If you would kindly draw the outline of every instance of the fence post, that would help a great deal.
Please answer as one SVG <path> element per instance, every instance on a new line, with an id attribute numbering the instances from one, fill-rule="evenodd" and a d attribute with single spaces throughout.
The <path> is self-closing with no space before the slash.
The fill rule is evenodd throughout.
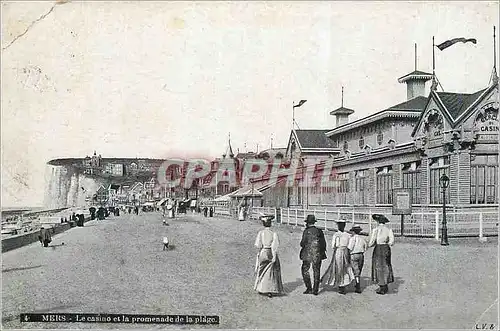
<path id="1" fill-rule="evenodd" d="M 287 223 L 289 226 L 290 222 L 290 209 L 291 208 L 287 207 Z"/>
<path id="2" fill-rule="evenodd" d="M 324 213 L 324 214 L 325 224 L 324 222 L 325 231 L 327 231 L 327 211 L 325 208 Z"/>
<path id="3" fill-rule="evenodd" d="M 371 209 L 369 209 L 368 221 L 369 227 L 369 233 L 371 234 L 372 227 L 371 218 L 371 214 L 372 216 L 371 211 Z"/>
<path id="4" fill-rule="evenodd" d="M 295 212 L 295 226 L 299 225 L 298 224 L 298 209 L 296 209 Z"/>
<path id="5" fill-rule="evenodd" d="M 483 236 L 483 214 L 481 211 L 479 214 L 479 239 L 482 240 Z"/>
<path id="6" fill-rule="evenodd" d="M 439 240 L 439 212 L 437 209 L 435 212 L 435 239 L 438 240 Z"/>
<path id="7" fill-rule="evenodd" d="M 337 220 L 340 220 L 341 216 L 340 215 L 340 207 L 338 210 L 337 216 Z"/>

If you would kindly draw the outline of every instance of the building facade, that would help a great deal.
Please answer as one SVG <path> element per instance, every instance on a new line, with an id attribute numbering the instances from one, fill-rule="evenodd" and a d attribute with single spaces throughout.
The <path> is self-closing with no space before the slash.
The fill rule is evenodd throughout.
<path id="1" fill-rule="evenodd" d="M 442 206 L 443 196 L 439 181 L 443 173 L 451 179 L 445 196 L 446 203 L 455 208 L 467 208 L 491 206 L 498 207 L 498 134 L 499 130 L 498 115 L 499 101 L 498 86 L 495 82 L 486 88 L 469 94 L 465 93 L 438 92 L 433 89 L 425 96 L 425 81 L 432 79 L 432 75 L 417 70 L 403 77 L 399 81 L 407 84 L 408 100 L 404 102 L 353 122 L 348 122 L 347 117 L 354 111 L 340 108 L 330 113 L 343 118 L 337 120 L 338 126 L 331 130 L 295 130 L 291 132 L 286 156 L 299 162 L 309 175 L 309 182 L 303 187 L 284 188 L 279 185 L 264 192 L 264 201 L 268 204 L 280 194 L 285 196 L 286 206 L 309 208 L 316 206 L 350 206 L 385 207 L 392 206 L 394 189 L 404 188 L 410 191 L 412 205 L 416 207 L 431 208 Z M 333 180 L 326 185 L 320 185 L 322 164 L 333 164 L 330 175 Z M 297 176 L 297 181 L 304 185 L 304 176 Z"/>

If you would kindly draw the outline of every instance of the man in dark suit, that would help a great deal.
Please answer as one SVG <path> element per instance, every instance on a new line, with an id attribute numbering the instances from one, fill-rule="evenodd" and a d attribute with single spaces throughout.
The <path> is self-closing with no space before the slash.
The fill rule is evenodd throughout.
<path id="1" fill-rule="evenodd" d="M 316 220 L 314 215 L 308 215 L 305 221 L 306 225 L 300 245 L 301 245 L 300 258 L 303 261 L 302 266 L 302 275 L 306 288 L 305 294 L 312 294 L 317 295 L 319 288 L 321 264 L 323 259 L 326 259 L 326 241 L 322 230 L 314 226 Z M 314 287 L 311 286 L 311 280 L 309 272 L 311 265 L 312 265 L 314 280 Z"/>

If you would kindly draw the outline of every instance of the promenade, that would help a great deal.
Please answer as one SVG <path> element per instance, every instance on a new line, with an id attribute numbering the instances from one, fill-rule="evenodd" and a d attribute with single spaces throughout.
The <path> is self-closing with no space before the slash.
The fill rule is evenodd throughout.
<path id="1" fill-rule="evenodd" d="M 138 215 L 124 214 L 101 221 L 90 221 L 82 228 L 73 228 L 53 238 L 52 247 L 44 249 L 37 243 L 2 254 L 2 323 L 4 328 L 77 328 L 81 329 L 142 328 L 313 328 L 321 329 L 392 328 L 474 329 L 476 323 L 497 323 L 498 307 L 497 238 L 490 238 L 487 243 L 479 243 L 476 238 L 450 240 L 450 246 L 444 248 L 432 239 L 397 238 L 392 254 L 395 278 L 388 295 L 380 296 L 375 293 L 377 287 L 369 282 L 372 249 L 368 250 L 362 279 L 364 290 L 361 295 L 350 291 L 345 297 L 330 289 L 315 296 L 302 294 L 304 287 L 300 273 L 299 248 L 301 229 L 287 226 L 273 226 L 281 239 L 280 258 L 286 295 L 270 299 L 253 292 L 253 273 L 256 251 L 253 246 L 256 233 L 261 227 L 257 221 L 240 222 L 226 218 L 205 218 L 199 215 L 181 215 L 175 220 L 167 219 L 169 226 L 163 226 L 160 213 L 142 213 Z M 68 323 L 19 323 L 19 313 L 79 313 L 220 315 L 220 326 Z M 169 235 L 171 246 L 169 251 L 162 251 L 162 236 Z M 333 232 L 326 232 L 329 246 Z M 327 253 L 329 262 L 332 254 L 330 248 Z M 322 271 L 328 266 L 325 260 Z"/>

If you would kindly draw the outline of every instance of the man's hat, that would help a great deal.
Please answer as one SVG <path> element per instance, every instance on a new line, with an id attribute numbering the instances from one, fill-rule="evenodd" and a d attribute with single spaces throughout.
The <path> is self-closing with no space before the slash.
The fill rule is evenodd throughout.
<path id="1" fill-rule="evenodd" d="M 340 219 L 335 221 L 338 225 L 340 222 L 340 224 L 344 223 L 342 224 L 346 224 L 346 220 Z"/>
<path id="2" fill-rule="evenodd" d="M 350 231 L 357 232 L 361 232 L 362 230 L 362 228 L 358 225 L 353 226 L 350 230 Z"/>
<path id="3" fill-rule="evenodd" d="M 378 214 L 373 214 L 372 217 L 375 221 L 382 224 L 390 222 L 389 221 L 384 215 Z"/>
<path id="4" fill-rule="evenodd" d="M 316 219 L 314 215 L 310 214 L 311 215 L 307 215 L 305 222 L 307 224 L 312 224 L 316 223 Z"/>

